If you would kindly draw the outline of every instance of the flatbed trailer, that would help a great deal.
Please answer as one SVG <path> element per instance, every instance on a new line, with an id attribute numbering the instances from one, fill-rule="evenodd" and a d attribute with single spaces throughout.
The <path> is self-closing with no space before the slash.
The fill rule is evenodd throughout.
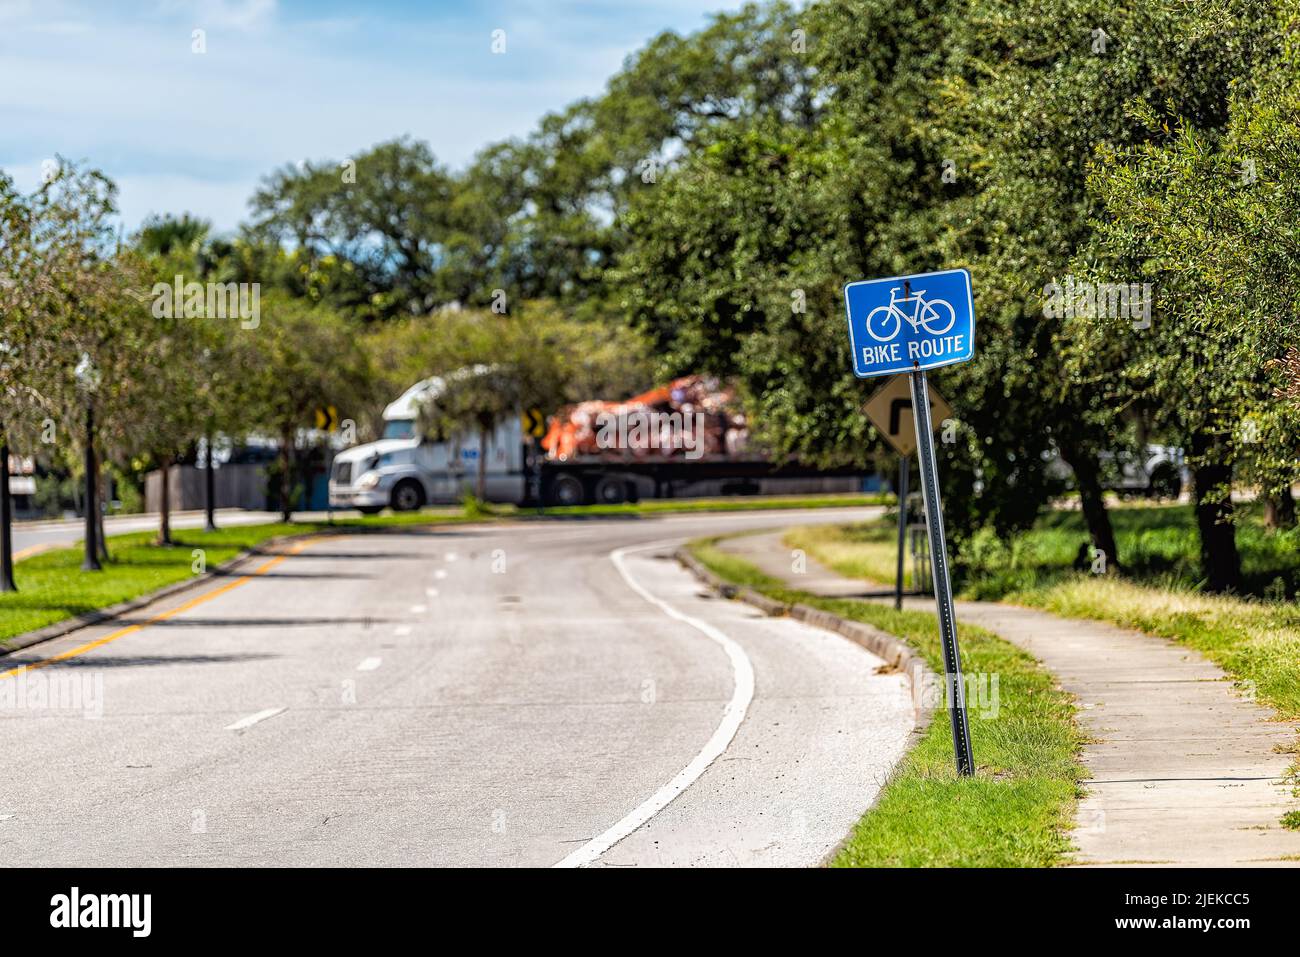
<path id="1" fill-rule="evenodd" d="M 540 463 L 540 485 L 535 479 L 529 482 L 526 504 L 538 505 L 539 486 L 541 501 L 548 505 L 617 504 L 648 498 L 672 498 L 691 485 L 702 483 L 720 483 L 716 495 L 760 495 L 763 480 L 840 478 L 858 480 L 865 474 L 861 468 L 814 469 L 794 462 L 776 463 L 758 458 L 704 458 L 692 461 L 679 457 L 656 459 L 591 456 L 562 461 L 543 459 Z M 535 477 L 538 464 L 531 449 L 525 456 Z"/>

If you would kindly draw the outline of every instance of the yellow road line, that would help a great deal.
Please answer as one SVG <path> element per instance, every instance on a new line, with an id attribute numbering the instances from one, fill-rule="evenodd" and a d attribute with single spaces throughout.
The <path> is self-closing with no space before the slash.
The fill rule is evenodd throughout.
<path id="1" fill-rule="evenodd" d="M 27 547 L 13 554 L 13 560 L 17 561 L 24 558 L 57 547 L 61 547 L 50 543 L 44 543 Z"/>
<path id="2" fill-rule="evenodd" d="M 308 539 L 294 543 L 287 552 L 270 559 L 249 573 L 210 591 L 202 594 L 174 608 L 156 615 L 142 623 L 131 625 L 92 641 L 36 662 L 20 666 L 0 673 L 0 680 L 5 679 L 78 656 L 177 615 L 222 595 L 264 573 L 285 560 L 290 555 L 296 555 L 312 544 L 326 540 L 326 536 Z"/>

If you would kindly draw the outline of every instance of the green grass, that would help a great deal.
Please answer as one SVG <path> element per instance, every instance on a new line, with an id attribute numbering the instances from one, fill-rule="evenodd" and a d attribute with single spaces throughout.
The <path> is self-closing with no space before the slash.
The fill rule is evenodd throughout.
<path id="1" fill-rule="evenodd" d="M 964 589 L 973 596 L 994 599 L 1070 576 L 1081 545 L 1089 540 L 1081 512 L 1074 510 L 1058 510 L 1044 514 L 1032 530 L 1005 542 L 988 533 L 975 536 L 957 562 Z M 1198 531 L 1191 505 L 1112 508 L 1110 513 L 1124 574 L 1136 582 L 1194 589 L 1204 584 L 1200 568 Z M 1236 539 L 1242 562 L 1243 594 L 1259 597 L 1294 598 L 1300 588 L 1300 528 L 1280 531 L 1265 529 L 1258 504 L 1238 505 Z"/>
<path id="2" fill-rule="evenodd" d="M 966 540 L 960 553 L 954 555 L 954 584 L 969 598 L 992 600 L 1073 576 L 1080 547 L 1089 541 L 1082 514 L 1076 510 L 1056 510 L 1043 515 L 1033 529 L 1008 541 L 986 530 Z M 1110 513 L 1125 576 L 1139 582 L 1196 589 L 1202 585 L 1198 534 L 1191 506 L 1116 506 Z M 1273 598 L 1295 597 L 1300 590 L 1300 528 L 1282 531 L 1265 529 L 1257 505 L 1238 506 L 1237 541 L 1242 560 L 1243 594 Z M 859 525 L 800 529 L 795 536 L 809 553 L 846 574 L 892 584 L 895 572 L 896 520 L 888 517 Z"/>
<path id="3" fill-rule="evenodd" d="M 689 542 L 688 549 L 694 556 L 722 579 L 732 584 L 751 587 L 774 597 L 796 595 L 781 582 L 763 573 L 751 563 L 717 547 L 717 537 Z M 794 600 L 787 597 L 782 597 L 783 602 Z"/>
<path id="4" fill-rule="evenodd" d="M 844 526 L 831 525 L 802 527 L 788 532 L 784 537 L 785 544 L 794 549 L 801 549 L 821 563 L 843 575 L 881 585 L 893 585 L 897 570 L 897 526 L 895 521 L 883 520 Z M 912 588 L 912 561 L 909 554 L 904 563 L 904 588 Z"/>
<path id="5" fill-rule="evenodd" d="M 43 551 L 15 563 L 15 578 L 20 591 L 0 595 L 0 644 L 19 634 L 132 599 L 195 575 L 193 549 L 203 549 L 204 566 L 209 569 L 276 536 L 323 530 L 398 526 L 465 521 L 466 517 L 459 509 L 356 518 L 327 523 L 274 523 L 222 528 L 215 532 L 185 529 L 173 532 L 174 545 L 165 547 L 153 544 L 157 533 L 150 531 L 108 536 L 110 559 L 99 573 L 81 571 L 82 545 Z"/>
<path id="6" fill-rule="evenodd" d="M 20 591 L 0 595 L 0 642 L 44 626 L 131 599 L 192 576 L 192 549 L 204 548 L 207 566 L 212 567 L 275 535 L 301 530 L 296 526 L 274 524 L 223 529 L 213 533 L 186 530 L 175 534 L 177 545 L 162 548 L 151 544 L 157 533 L 141 532 L 108 537 L 111 558 L 99 574 L 79 570 L 83 554 L 81 546 L 48 550 L 16 562 L 15 577 Z"/>
<path id="7" fill-rule="evenodd" d="M 1075 722 L 1076 711 L 1071 697 L 1056 688 L 1052 677 L 1029 655 L 981 628 L 958 626 L 966 673 L 998 677 L 997 713 L 981 717 L 973 702 L 969 706 L 972 744 L 979 770 L 973 778 L 957 777 L 947 712 L 939 710 L 921 739 L 893 772 L 874 807 L 861 819 L 832 865 L 850 867 L 921 866 L 1032 867 L 1063 863 L 1072 848 L 1068 836 L 1084 772 L 1079 759 L 1083 738 Z M 691 544 L 695 557 L 726 581 L 749 586 L 782 602 L 801 602 L 876 627 L 900 637 L 922 654 L 937 673 L 943 670 L 936 616 L 862 601 L 826 599 L 791 590 L 743 560 L 719 550 L 711 539 Z"/>
<path id="8" fill-rule="evenodd" d="M 1049 512 L 1032 530 L 1007 543 L 976 535 L 961 560 L 961 574 L 955 582 L 963 598 L 1006 601 L 1042 609 L 1066 617 L 1105 621 L 1186 644 L 1207 656 L 1285 718 L 1300 718 L 1300 606 L 1293 600 L 1266 600 L 1261 595 L 1237 597 L 1201 593 L 1198 565 L 1199 543 L 1190 506 L 1122 508 L 1111 512 L 1125 574 L 1099 576 L 1073 570 L 1072 562 L 1086 534 L 1079 512 Z M 1271 531 L 1264 528 L 1255 509 L 1243 509 L 1237 535 L 1246 583 L 1263 594 L 1294 595 L 1300 572 L 1300 530 Z M 888 537 L 893 528 L 886 521 L 838 528 L 793 529 L 786 540 L 841 574 L 874 578 L 880 562 L 880 536 Z M 892 583 L 892 568 L 883 581 Z"/>

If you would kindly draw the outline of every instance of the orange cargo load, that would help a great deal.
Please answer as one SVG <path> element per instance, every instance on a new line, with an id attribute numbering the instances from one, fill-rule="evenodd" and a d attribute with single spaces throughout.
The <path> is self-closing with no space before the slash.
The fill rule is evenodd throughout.
<path id="1" fill-rule="evenodd" d="M 550 461 L 568 461 L 584 458 L 631 460 L 729 458 L 741 456 L 747 448 L 748 427 L 732 388 L 709 376 L 691 375 L 620 402 L 588 401 L 565 407 L 550 419 L 548 431 L 541 443 Z"/>

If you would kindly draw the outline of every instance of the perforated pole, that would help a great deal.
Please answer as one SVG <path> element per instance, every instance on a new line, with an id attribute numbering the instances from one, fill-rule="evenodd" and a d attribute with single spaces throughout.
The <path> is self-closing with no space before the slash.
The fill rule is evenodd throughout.
<path id="1" fill-rule="evenodd" d="M 907 455 L 900 455 L 899 473 L 897 489 L 898 505 L 898 547 L 894 606 L 896 610 L 901 610 L 904 585 L 904 569 L 907 515 L 907 505 L 909 474 L 909 461 Z"/>
<path id="2" fill-rule="evenodd" d="M 971 746 L 959 652 L 938 481 L 937 465 L 931 425 L 927 379 L 924 371 L 917 370 L 910 373 L 913 413 L 917 434 L 918 460 L 930 545 L 934 589 L 945 667 L 945 674 L 957 770 L 960 775 L 967 776 L 974 774 L 974 761 Z"/>

